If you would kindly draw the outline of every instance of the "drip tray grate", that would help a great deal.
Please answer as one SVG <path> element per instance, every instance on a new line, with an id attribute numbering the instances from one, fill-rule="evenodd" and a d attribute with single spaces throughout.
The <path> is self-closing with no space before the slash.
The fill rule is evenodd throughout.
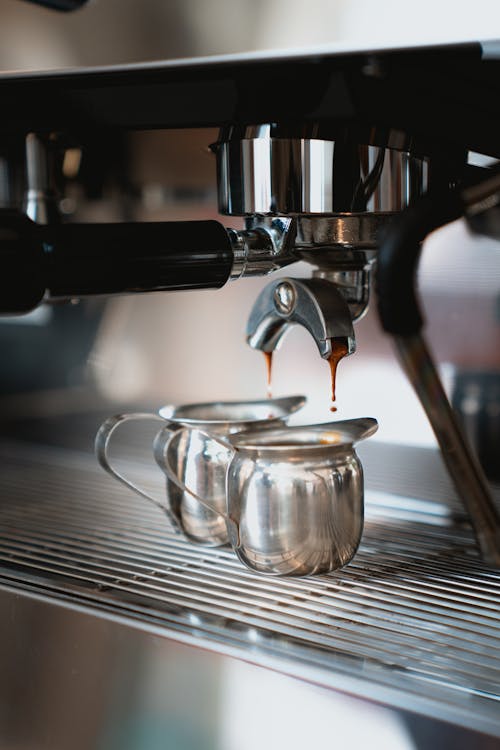
<path id="1" fill-rule="evenodd" d="M 0 574 L 2 582 L 98 609 L 162 630 L 165 634 L 240 655 L 245 658 L 404 708 L 414 708 L 435 716 L 499 734 L 500 692 L 500 574 L 480 562 L 469 527 L 454 504 L 390 494 L 380 489 L 368 490 L 365 529 L 362 545 L 353 562 L 344 570 L 325 576 L 303 579 L 268 579 L 244 568 L 229 549 L 208 549 L 190 544 L 172 532 L 162 513 L 106 476 L 90 455 L 53 448 L 1 443 Z M 137 465 L 145 484 L 152 485 L 153 476 Z"/>

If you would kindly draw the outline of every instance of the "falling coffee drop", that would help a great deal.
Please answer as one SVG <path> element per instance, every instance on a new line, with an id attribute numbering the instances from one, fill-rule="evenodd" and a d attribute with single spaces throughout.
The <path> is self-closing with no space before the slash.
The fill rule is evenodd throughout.
<path id="1" fill-rule="evenodd" d="M 337 339 L 331 338 L 331 344 L 332 350 L 328 360 L 330 366 L 331 376 L 331 394 L 332 406 L 330 407 L 330 411 L 334 412 L 338 409 L 334 404 L 336 397 L 336 377 L 338 362 L 348 354 L 348 348 L 344 339 Z"/>
<path id="2" fill-rule="evenodd" d="M 268 398 L 272 398 L 272 389 L 271 385 L 272 371 L 272 364 L 273 352 L 271 351 L 269 352 L 264 352 L 263 351 L 266 363 L 267 379 L 267 394 Z"/>

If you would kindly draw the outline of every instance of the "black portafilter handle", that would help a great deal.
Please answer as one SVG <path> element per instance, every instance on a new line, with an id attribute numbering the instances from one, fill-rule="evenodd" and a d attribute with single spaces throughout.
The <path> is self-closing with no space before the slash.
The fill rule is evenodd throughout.
<path id="1" fill-rule="evenodd" d="M 0 313 L 23 313 L 33 309 L 45 298 L 51 299 L 175 290 L 220 288 L 230 277 L 233 264 L 233 253 L 229 236 L 223 225 L 215 221 L 96 224 L 36 225 L 23 214 L 0 211 Z"/>

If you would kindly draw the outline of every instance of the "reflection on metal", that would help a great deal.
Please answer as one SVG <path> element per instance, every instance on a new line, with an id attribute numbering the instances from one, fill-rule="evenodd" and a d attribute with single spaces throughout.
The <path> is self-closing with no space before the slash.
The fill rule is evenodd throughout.
<path id="1" fill-rule="evenodd" d="M 319 217 L 303 216 L 297 217 L 296 252 L 298 256 L 307 260 L 311 257 L 312 263 L 322 248 L 326 250 L 333 248 L 339 249 L 344 247 L 367 251 L 374 250 L 378 244 L 378 234 L 390 220 L 393 214 L 346 214 L 333 217 Z M 309 251 L 313 251 L 315 256 L 310 256 Z"/>
<path id="2" fill-rule="evenodd" d="M 0 684 L 0 745 L 3 749 L 70 750 L 229 750 L 274 750 L 285 746 L 289 750 L 303 750 L 304 746 L 321 747 L 330 736 L 333 721 L 336 740 L 348 739 L 354 747 L 365 747 L 372 736 L 383 737 L 385 750 L 415 750 L 403 718 L 393 710 L 372 704 L 226 656 L 166 639 L 160 627 L 132 628 L 115 617 L 65 606 L 50 598 L 0 587 L 0 657 L 2 665 Z M 434 738 L 439 724 L 419 721 Z M 193 630 L 197 618 L 192 616 Z"/>
<path id="3" fill-rule="evenodd" d="M 286 332 L 294 325 L 302 326 L 311 334 L 322 357 L 327 358 L 332 355 L 332 339 L 344 339 L 348 355 L 355 351 L 356 345 L 350 310 L 347 303 L 335 284 L 321 278 L 307 279 L 285 278 L 270 282 L 260 293 L 251 310 L 247 323 L 246 335 L 249 345 L 253 348 L 266 352 L 274 351 L 279 345 Z"/>
<path id="4" fill-rule="evenodd" d="M 347 568 L 325 576 L 293 580 L 265 578 L 244 568 L 230 550 L 201 548 L 174 535 L 158 510 L 106 479 L 92 457 L 68 451 L 1 445 L 0 561 L 3 582 L 137 623 L 139 627 L 220 652 L 234 655 L 358 695 L 497 735 L 500 668 L 499 573 L 482 564 L 470 529 L 457 514 L 458 504 L 447 505 L 450 489 L 445 475 L 413 452 L 409 465 L 426 500 L 400 496 L 410 484 L 401 465 L 393 466 L 403 455 L 392 448 L 382 455 L 379 446 L 368 446 L 362 451 L 368 485 L 365 533 L 359 552 Z M 400 494 L 389 494 L 393 469 L 402 476 L 394 487 Z M 151 483 L 152 475 L 136 464 L 145 481 Z M 369 449 L 376 449 L 370 462 Z"/>
<path id="5" fill-rule="evenodd" d="M 370 294 L 370 268 L 365 269 L 343 270 L 329 271 L 317 270 L 313 272 L 313 277 L 325 279 L 335 284 L 337 289 L 342 295 L 348 304 L 353 321 L 358 321 L 364 316 L 367 311 Z"/>
<path id="6" fill-rule="evenodd" d="M 329 215 L 341 213 L 388 213 L 402 210 L 413 199 L 426 191 L 428 162 L 405 152 L 368 144 L 358 144 L 352 141 L 352 134 L 347 142 L 321 139 L 313 135 L 314 126 L 310 126 L 311 135 L 296 137 L 276 137 L 270 124 L 243 129 L 223 131 L 215 148 L 218 163 L 219 207 L 222 213 L 233 215 Z"/>
<path id="7" fill-rule="evenodd" d="M 49 324 L 53 317 L 53 311 L 51 307 L 47 305 L 41 305 L 29 313 L 23 315 L 11 316 L 4 315 L 0 316 L 0 326 L 4 325 L 39 326 L 45 326 Z"/>
<path id="8" fill-rule="evenodd" d="M 141 413 L 121 414 L 107 418 L 98 431 L 95 442 L 96 457 L 103 469 L 120 482 L 151 502 L 165 512 L 172 527 L 192 541 L 209 546 L 220 546 L 229 543 L 224 512 L 226 508 L 225 491 L 226 470 L 229 458 L 227 448 L 221 449 L 216 439 L 249 428 L 256 429 L 276 427 L 304 405 L 306 397 L 298 396 L 257 401 L 237 402 L 218 402 L 186 405 L 178 407 L 167 406 L 160 409 L 158 413 Z M 167 478 L 165 495 L 160 498 L 149 494 L 116 469 L 109 453 L 112 438 L 118 428 L 128 421 L 132 421 L 161 422 L 163 428 L 154 440 L 153 451 L 160 468 L 166 472 L 171 468 L 174 472 L 174 482 Z M 187 489 L 183 490 L 184 483 L 191 488 L 195 487 L 208 501 L 208 506 L 203 504 Z M 181 440 L 175 442 L 175 450 L 170 447 L 172 437 L 175 431 L 184 432 Z M 191 428 L 192 432 L 181 431 L 182 426 Z"/>
<path id="9" fill-rule="evenodd" d="M 363 469 L 352 444 L 368 437 L 378 429 L 376 420 L 367 418 L 312 426 L 290 427 L 281 426 L 266 430 L 235 434 L 229 439 L 235 449 L 227 474 L 226 486 L 228 515 L 236 527 L 236 539 L 230 534 L 231 544 L 239 559 L 251 569 L 270 575 L 297 576 L 317 575 L 342 568 L 352 559 L 360 543 L 363 528 L 364 508 Z"/>
<path id="10" fill-rule="evenodd" d="M 468 511 L 484 561 L 500 570 L 500 520 L 489 485 L 480 465 L 452 409 L 440 380 L 436 367 L 425 340 L 421 333 L 410 336 L 393 336 L 400 362 L 424 409 L 441 448 L 442 455 L 457 491 Z"/>
<path id="11" fill-rule="evenodd" d="M 247 219 L 245 230 L 228 229 L 233 255 L 233 264 L 230 279 L 234 280 L 244 277 L 266 275 L 295 261 L 296 257 L 292 253 L 292 247 L 295 236 L 295 229 L 291 219 L 280 217 L 270 218 L 252 217 Z"/>
<path id="12" fill-rule="evenodd" d="M 57 204 L 55 186 L 55 176 L 56 172 L 54 151 L 55 145 L 50 139 L 30 132 L 26 137 L 26 169 L 27 187 L 24 205 L 24 211 L 33 222 L 40 224 L 50 224 L 59 223 L 60 218 Z"/>

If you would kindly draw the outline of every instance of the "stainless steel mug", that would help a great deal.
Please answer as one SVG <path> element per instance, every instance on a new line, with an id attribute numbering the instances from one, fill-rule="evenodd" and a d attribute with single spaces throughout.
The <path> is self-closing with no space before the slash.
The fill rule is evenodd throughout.
<path id="1" fill-rule="evenodd" d="M 196 488 L 190 487 L 176 469 L 177 442 L 193 438 L 197 431 L 190 426 L 173 433 L 161 430 L 156 439 L 156 457 L 171 481 L 206 509 L 216 512 L 225 523 L 230 542 L 240 560 L 250 568 L 265 574 L 302 576 L 332 571 L 347 564 L 356 552 L 362 535 L 364 512 L 364 495 L 362 467 L 354 449 L 355 443 L 373 434 L 379 426 L 374 418 L 363 418 L 323 424 L 298 427 L 284 427 L 263 431 L 249 431 L 233 434 L 226 439 L 210 436 L 226 453 L 227 469 L 225 498 L 221 495 L 215 503 Z"/>
<path id="2" fill-rule="evenodd" d="M 229 458 L 228 448 L 217 439 L 246 430 L 259 431 L 276 428 L 303 406 L 306 400 L 303 395 L 290 397 L 240 402 L 234 401 L 191 404 L 179 406 L 165 406 L 157 413 L 134 413 L 112 416 L 103 423 L 96 436 L 95 449 L 99 463 L 108 473 L 143 497 L 151 501 L 164 510 L 174 528 L 196 543 L 211 546 L 220 546 L 228 543 L 228 534 L 224 517 L 226 511 L 225 490 L 226 470 Z M 177 431 L 181 431 L 180 438 L 170 449 L 169 460 L 175 470 L 176 476 L 193 488 L 194 492 L 212 499 L 211 507 L 202 504 L 167 477 L 165 500 L 156 498 L 127 478 L 112 465 L 108 453 L 111 438 L 116 429 L 127 420 L 158 420 L 164 424 L 164 435 L 172 435 Z M 159 464 L 164 469 L 162 449 L 155 440 L 153 450 Z M 180 430 L 185 425 L 189 430 Z"/>

